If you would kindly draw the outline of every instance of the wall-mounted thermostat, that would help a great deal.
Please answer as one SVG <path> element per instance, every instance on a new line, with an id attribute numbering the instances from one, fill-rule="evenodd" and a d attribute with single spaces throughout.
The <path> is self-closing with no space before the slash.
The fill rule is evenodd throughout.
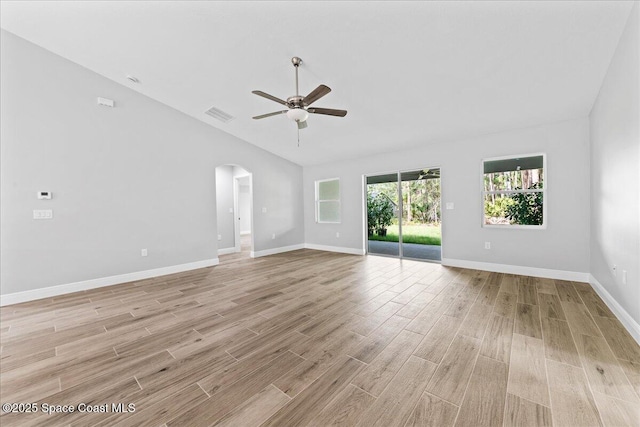
<path id="1" fill-rule="evenodd" d="M 52 197 L 52 193 L 49 191 L 39 191 L 37 194 L 37 198 L 40 199 L 51 199 Z"/>

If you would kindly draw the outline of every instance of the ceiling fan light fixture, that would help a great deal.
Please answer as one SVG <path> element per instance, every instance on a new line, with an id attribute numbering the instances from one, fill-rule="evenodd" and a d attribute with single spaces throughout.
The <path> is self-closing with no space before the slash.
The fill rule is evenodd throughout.
<path id="1" fill-rule="evenodd" d="M 287 117 L 292 120 L 298 122 L 304 122 L 308 118 L 309 114 L 307 111 L 302 108 L 293 108 L 286 112 Z"/>

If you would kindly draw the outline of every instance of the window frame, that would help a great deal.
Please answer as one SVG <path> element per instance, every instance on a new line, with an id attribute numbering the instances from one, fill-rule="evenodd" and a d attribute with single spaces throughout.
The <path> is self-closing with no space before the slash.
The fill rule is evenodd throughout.
<path id="1" fill-rule="evenodd" d="M 482 228 L 504 229 L 546 230 L 548 222 L 548 199 L 547 194 L 548 185 L 547 162 L 547 154 L 543 152 L 537 152 L 518 155 L 513 155 L 485 158 L 482 159 L 480 164 L 481 168 L 481 178 L 480 182 L 481 186 L 481 224 Z M 542 167 L 543 171 L 542 176 L 543 188 L 531 190 L 510 190 L 484 191 L 484 168 L 485 162 L 490 161 L 514 159 L 532 157 L 536 157 L 542 155 L 543 165 Z M 511 224 L 485 224 L 485 196 L 493 194 L 517 194 L 519 193 L 523 194 L 530 193 L 542 193 L 543 201 L 543 221 L 541 225 Z"/>
<path id="2" fill-rule="evenodd" d="M 340 178 L 332 178 L 317 180 L 315 182 L 315 222 L 318 224 L 341 224 L 341 217 L 342 219 L 341 210 L 341 191 Z M 338 206 L 338 221 L 320 221 L 320 204 L 323 202 L 337 202 Z M 320 200 L 320 193 L 319 189 L 322 182 L 337 181 L 338 183 L 338 194 L 337 199 L 326 199 Z"/>

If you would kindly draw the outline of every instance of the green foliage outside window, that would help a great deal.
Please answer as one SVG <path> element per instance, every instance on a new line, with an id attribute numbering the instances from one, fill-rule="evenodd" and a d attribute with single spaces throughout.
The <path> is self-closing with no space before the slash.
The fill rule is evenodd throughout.
<path id="1" fill-rule="evenodd" d="M 532 192 L 530 193 L 520 193 L 512 194 L 511 199 L 513 202 L 506 209 L 506 218 L 510 220 L 513 223 L 523 225 L 543 225 L 543 192 Z M 535 183 L 527 189 L 542 189 L 542 183 Z M 520 188 L 516 188 L 518 191 Z"/>
<path id="2" fill-rule="evenodd" d="M 496 197 L 494 202 L 491 201 L 491 199 L 485 201 L 485 215 L 488 217 L 498 218 L 502 218 L 506 217 L 507 213 L 507 208 L 515 203 L 511 197 L 507 196 L 501 197 Z"/>
<path id="3" fill-rule="evenodd" d="M 368 193 L 367 198 L 368 230 L 368 234 L 371 235 L 375 232 L 377 234 L 381 236 L 387 235 L 386 234 L 387 227 L 390 226 L 394 217 L 394 207 L 390 199 L 386 195 L 379 193 Z"/>

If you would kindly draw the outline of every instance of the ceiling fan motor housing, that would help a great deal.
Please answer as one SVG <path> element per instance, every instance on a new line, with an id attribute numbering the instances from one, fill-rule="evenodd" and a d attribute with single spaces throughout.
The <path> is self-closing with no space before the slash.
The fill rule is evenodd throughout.
<path id="1" fill-rule="evenodd" d="M 292 96 L 288 98 L 287 99 L 287 103 L 293 108 L 302 108 L 303 106 L 303 101 L 304 97 L 300 96 Z"/>

